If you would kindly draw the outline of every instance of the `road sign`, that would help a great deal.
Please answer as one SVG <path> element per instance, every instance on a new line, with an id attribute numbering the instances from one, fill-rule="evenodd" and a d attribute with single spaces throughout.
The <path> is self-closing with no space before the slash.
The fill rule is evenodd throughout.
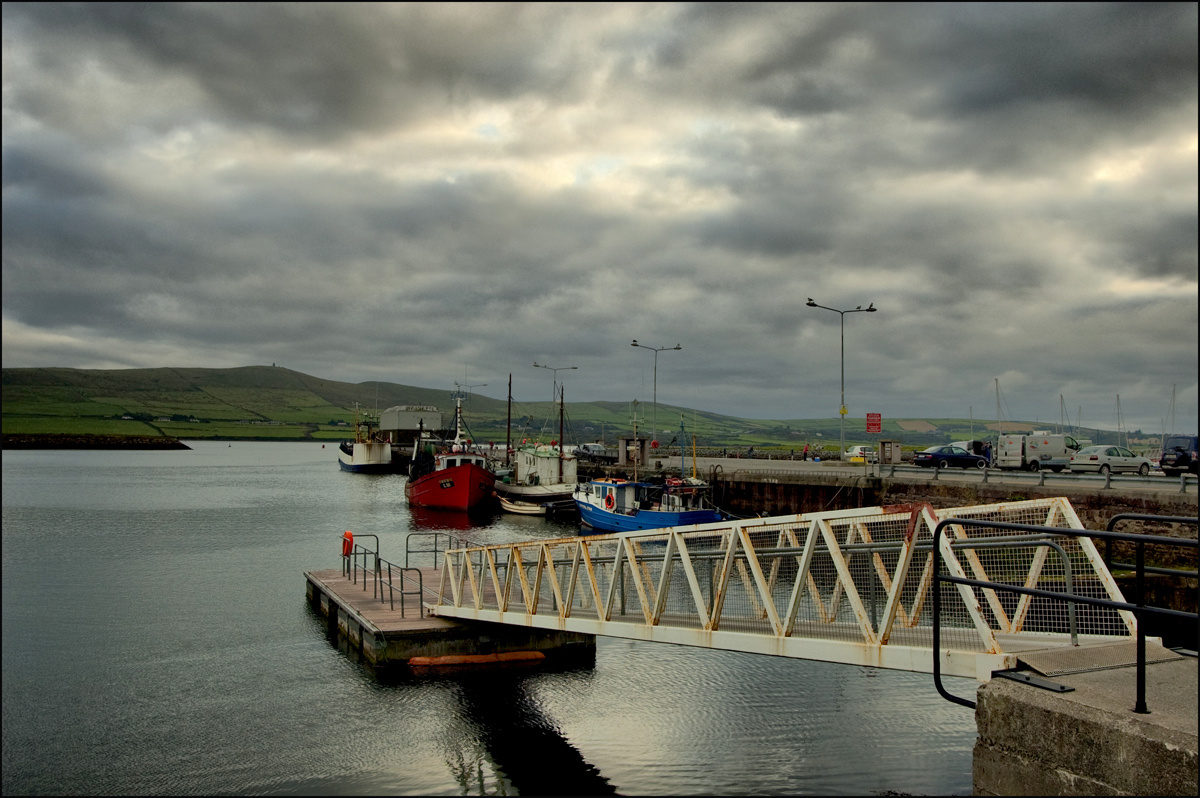
<path id="1" fill-rule="evenodd" d="M 840 415 L 845 416 L 848 412 L 847 408 L 843 405 L 840 409 Z"/>
<path id="2" fill-rule="evenodd" d="M 866 433 L 880 433 L 882 429 L 882 421 L 880 413 L 868 413 L 866 417 Z"/>

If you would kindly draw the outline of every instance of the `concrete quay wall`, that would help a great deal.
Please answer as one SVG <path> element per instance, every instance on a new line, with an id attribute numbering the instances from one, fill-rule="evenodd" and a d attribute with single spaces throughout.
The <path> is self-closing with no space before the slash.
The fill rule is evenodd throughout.
<path id="1" fill-rule="evenodd" d="M 1076 688 L 1074 692 L 1056 693 L 1006 679 L 994 679 L 978 688 L 976 712 L 978 735 L 973 758 L 973 792 L 978 795 L 1197 795 L 1197 670 L 1195 657 L 1147 666 L 1147 698 L 1150 714 L 1133 713 L 1135 691 L 1132 668 L 1059 676 L 1054 681 Z"/>

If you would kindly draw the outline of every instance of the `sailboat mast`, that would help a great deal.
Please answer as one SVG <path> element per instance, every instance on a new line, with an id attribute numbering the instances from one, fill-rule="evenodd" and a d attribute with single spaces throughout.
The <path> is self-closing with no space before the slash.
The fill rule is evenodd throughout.
<path id="1" fill-rule="evenodd" d="M 559 389 L 560 395 L 560 432 L 558 442 L 558 480 L 561 484 L 563 480 L 563 465 L 564 439 L 563 435 L 564 427 L 564 419 L 565 411 L 564 407 L 565 401 L 565 390 L 561 385 Z"/>
<path id="2" fill-rule="evenodd" d="M 681 478 L 686 477 L 686 437 L 684 425 L 684 415 L 681 411 L 680 432 L 681 462 Z"/>
<path id="3" fill-rule="evenodd" d="M 997 420 L 998 434 L 1002 436 L 1003 432 L 1001 417 L 1000 394 L 999 396 L 998 378 L 995 378 L 996 407 L 997 411 Z"/>
<path id="4" fill-rule="evenodd" d="M 512 376 L 510 371 L 508 385 L 508 407 L 507 412 L 506 435 L 505 462 L 506 467 L 510 464 L 511 440 L 511 404 L 512 400 L 511 391 L 511 386 Z"/>

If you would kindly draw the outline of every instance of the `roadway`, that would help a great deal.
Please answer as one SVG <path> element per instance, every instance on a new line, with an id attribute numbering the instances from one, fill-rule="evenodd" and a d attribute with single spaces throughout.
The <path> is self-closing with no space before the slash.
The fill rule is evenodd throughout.
<path id="1" fill-rule="evenodd" d="M 1046 471 L 1032 472 L 993 469 L 935 469 L 904 464 L 886 464 L 804 460 L 787 458 L 765 458 L 695 457 L 695 471 L 697 476 L 708 479 L 716 467 L 724 478 L 734 478 L 739 472 L 743 474 L 788 476 L 798 474 L 818 474 L 841 477 L 862 476 L 921 482 L 938 481 L 966 484 L 1002 484 L 1016 486 L 1061 486 L 1066 488 L 1103 490 L 1115 488 L 1125 491 L 1154 493 L 1165 492 L 1198 495 L 1196 475 L 1168 476 L 1158 471 L 1144 477 L 1136 474 L 1109 475 Z M 650 457 L 651 474 L 660 462 L 663 468 L 679 468 L 680 456 L 669 457 Z M 685 474 L 692 475 L 693 459 L 688 456 L 685 460 Z"/>

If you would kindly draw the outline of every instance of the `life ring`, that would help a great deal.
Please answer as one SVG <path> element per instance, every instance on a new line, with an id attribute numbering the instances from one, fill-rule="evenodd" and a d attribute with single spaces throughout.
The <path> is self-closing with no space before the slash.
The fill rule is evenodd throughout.
<path id="1" fill-rule="evenodd" d="M 606 509 L 612 510 L 615 503 L 612 494 L 608 494 L 605 498 L 604 502 Z"/>
<path id="2" fill-rule="evenodd" d="M 342 556 L 347 558 L 351 554 L 353 546 L 353 533 L 349 530 L 344 532 L 342 539 Z"/>

